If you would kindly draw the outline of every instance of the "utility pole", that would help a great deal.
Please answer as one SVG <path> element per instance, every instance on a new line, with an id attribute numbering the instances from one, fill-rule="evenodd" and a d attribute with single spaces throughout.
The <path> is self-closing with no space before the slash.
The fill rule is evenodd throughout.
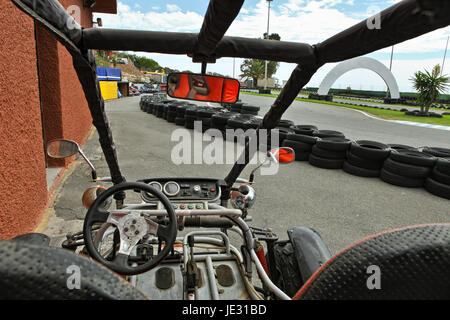
<path id="1" fill-rule="evenodd" d="M 235 58 L 233 58 L 233 78 L 235 78 Z"/>
<path id="2" fill-rule="evenodd" d="M 389 70 L 392 72 L 393 57 L 394 51 L 394 46 L 392 46 L 391 54 L 390 59 L 390 66 Z M 387 91 L 386 98 L 389 98 L 390 96 L 390 92 L 389 87 L 387 87 Z"/>
<path id="3" fill-rule="evenodd" d="M 267 40 L 269 36 L 270 14 L 270 11 L 271 3 L 273 0 L 267 0 L 268 4 L 268 13 L 267 30 Z M 266 59 L 265 64 L 265 83 L 264 88 L 266 91 L 267 87 L 267 80 L 268 66 L 268 62 Z"/>
<path id="4" fill-rule="evenodd" d="M 443 75 L 444 65 L 445 67 L 446 56 L 448 48 L 449 41 L 450 39 L 450 35 L 447 40 L 446 49 L 445 48 L 444 58 L 441 70 L 441 76 Z"/>

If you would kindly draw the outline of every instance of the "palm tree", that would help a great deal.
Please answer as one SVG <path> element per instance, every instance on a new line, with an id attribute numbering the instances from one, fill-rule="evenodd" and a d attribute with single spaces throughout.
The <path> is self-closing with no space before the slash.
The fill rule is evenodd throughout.
<path id="1" fill-rule="evenodd" d="M 252 79 L 253 81 L 254 86 L 256 86 L 258 78 L 259 79 L 263 74 L 264 76 L 264 67 L 265 67 L 262 60 L 250 59 L 245 59 L 243 63 L 240 68 L 242 73 L 240 77 L 247 80 L 248 79 Z"/>
<path id="2" fill-rule="evenodd" d="M 433 69 L 431 73 L 426 70 L 423 72 L 419 71 L 415 73 L 413 77 L 410 79 L 413 83 L 414 88 L 418 91 L 419 94 L 418 101 L 421 108 L 421 113 L 428 113 L 431 106 L 439 99 L 439 95 L 447 90 L 449 85 L 449 77 L 441 75 L 441 69 L 440 65 L 436 65 Z"/>
<path id="3" fill-rule="evenodd" d="M 241 79 L 246 79 L 244 80 L 253 79 L 253 85 L 257 86 L 257 79 L 263 79 L 265 74 L 265 61 L 257 59 L 245 59 L 243 63 L 240 67 L 242 74 L 240 75 Z M 269 60 L 267 74 L 268 72 L 268 78 L 271 78 L 277 71 L 278 67 L 279 69 L 280 62 L 270 61 Z M 267 33 L 264 33 L 263 38 L 269 40 L 280 41 L 281 37 L 277 33 L 273 33 L 268 36 L 267 37 Z"/>

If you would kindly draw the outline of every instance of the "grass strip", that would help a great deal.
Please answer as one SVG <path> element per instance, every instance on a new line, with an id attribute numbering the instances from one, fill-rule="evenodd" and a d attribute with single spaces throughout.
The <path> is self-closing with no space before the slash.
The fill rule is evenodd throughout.
<path id="1" fill-rule="evenodd" d="M 444 115 L 443 118 L 424 117 L 410 116 L 405 115 L 403 112 L 391 110 L 372 108 L 374 107 L 364 107 L 351 105 L 343 103 L 316 100 L 304 98 L 296 98 L 297 101 L 307 102 L 342 107 L 363 111 L 383 119 L 390 120 L 408 121 L 413 122 L 429 124 L 445 126 L 450 126 L 450 115 Z M 241 92 L 241 93 L 250 95 L 270 97 L 273 98 L 277 98 L 277 95 L 269 94 L 262 94 L 250 92 Z"/>

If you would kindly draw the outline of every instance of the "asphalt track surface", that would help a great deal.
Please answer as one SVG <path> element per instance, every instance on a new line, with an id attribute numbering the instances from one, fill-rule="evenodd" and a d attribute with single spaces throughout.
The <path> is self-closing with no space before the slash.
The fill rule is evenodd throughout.
<path id="1" fill-rule="evenodd" d="M 389 185 L 377 178 L 362 178 L 350 175 L 341 170 L 328 170 L 316 168 L 304 162 L 296 162 L 280 167 L 278 174 L 262 176 L 257 174 L 255 186 L 257 201 L 249 214 L 253 217 L 252 226 L 271 228 L 282 240 L 287 238 L 286 230 L 293 226 L 310 226 L 320 233 L 334 254 L 354 242 L 376 233 L 404 226 L 428 223 L 450 222 L 450 201 L 429 194 L 425 189 L 410 189 Z M 153 177 L 191 177 L 224 178 L 233 165 L 199 165 L 191 164 L 175 165 L 171 159 L 171 150 L 179 142 L 171 141 L 171 134 L 179 127 L 162 119 L 142 112 L 139 108 L 140 96 L 107 102 L 106 109 L 111 125 L 123 174 L 128 181 Z M 448 131 L 415 127 L 376 120 L 353 110 L 337 107 L 296 101 L 283 118 L 292 120 L 297 124 L 313 124 L 322 129 L 342 131 L 348 138 L 356 140 L 374 140 L 386 143 L 406 144 L 418 147 L 423 146 L 449 147 L 450 135 Z M 76 222 L 80 225 L 86 211 L 81 205 L 81 197 L 83 190 L 92 185 L 89 181 L 90 171 L 86 164 L 80 160 L 78 168 L 65 180 L 55 207 L 55 217 L 69 224 Z M 99 176 L 109 176 L 108 170 L 95 133 L 83 148 L 96 167 Z M 242 102 L 261 106 L 261 115 L 269 108 L 274 99 L 265 97 L 241 95 Z M 253 166 L 249 165 L 241 176 L 247 178 Z"/>

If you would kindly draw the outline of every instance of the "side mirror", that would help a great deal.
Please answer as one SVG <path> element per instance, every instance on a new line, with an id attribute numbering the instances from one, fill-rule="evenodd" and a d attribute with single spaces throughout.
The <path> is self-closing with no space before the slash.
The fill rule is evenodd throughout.
<path id="1" fill-rule="evenodd" d="M 50 157 L 58 159 L 66 158 L 74 155 L 79 152 L 79 147 L 77 143 L 73 141 L 69 140 L 60 139 L 58 140 L 54 140 L 48 143 L 47 146 L 47 153 Z"/>
<path id="2" fill-rule="evenodd" d="M 48 142 L 47 147 L 47 152 L 48 156 L 56 159 L 60 159 L 67 158 L 76 154 L 79 153 L 89 165 L 92 171 L 92 177 L 93 181 L 97 181 L 97 174 L 95 168 L 92 163 L 91 163 L 77 143 L 74 141 L 63 139 L 51 140 L 53 141 Z"/>
<path id="3" fill-rule="evenodd" d="M 174 98 L 208 102 L 227 103 L 234 103 L 238 100 L 240 89 L 240 84 L 238 80 L 230 78 L 188 73 L 173 73 L 168 75 L 167 80 L 167 93 L 170 97 Z"/>
<path id="4" fill-rule="evenodd" d="M 286 164 L 290 163 L 294 161 L 295 161 L 295 151 L 291 148 L 287 147 L 283 147 L 281 148 L 277 148 L 272 150 L 267 153 L 268 158 L 275 162 L 275 163 Z"/>

